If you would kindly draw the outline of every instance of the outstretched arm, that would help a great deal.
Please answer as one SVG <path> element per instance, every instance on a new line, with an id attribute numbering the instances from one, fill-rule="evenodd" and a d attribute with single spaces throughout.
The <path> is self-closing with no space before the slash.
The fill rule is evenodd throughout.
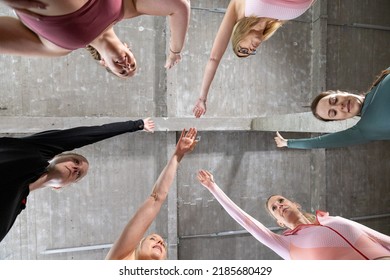
<path id="1" fill-rule="evenodd" d="M 369 143 L 370 139 L 366 138 L 363 132 L 355 125 L 349 129 L 316 137 L 311 138 L 293 139 L 286 139 L 281 136 L 278 131 L 274 139 L 277 147 L 285 147 L 299 149 L 327 148 L 335 148 L 342 147 L 359 144 Z"/>
<path id="2" fill-rule="evenodd" d="M 259 241 L 279 255 L 285 259 L 290 259 L 289 248 L 289 244 L 287 239 L 280 235 L 276 234 L 271 231 L 258 221 L 249 215 L 235 204 L 218 186 L 214 181 L 213 176 L 211 173 L 205 170 L 198 171 L 198 179 L 202 185 L 208 189 L 233 219 L 234 219 L 251 234 Z"/>
<path id="3" fill-rule="evenodd" d="M 149 132 L 153 132 L 154 128 L 154 122 L 149 118 L 142 120 L 130 121 L 111 123 L 98 126 L 87 126 L 61 130 L 54 130 L 46 131 L 22 138 L 23 140 L 36 146 L 41 152 L 45 156 L 50 159 L 56 155 L 63 152 L 68 151 L 101 141 L 121 134 L 142 130 Z"/>
<path id="4" fill-rule="evenodd" d="M 206 113 L 206 103 L 210 87 L 215 75 L 220 62 L 225 52 L 229 42 L 234 26 L 239 18 L 236 6 L 236 1 L 232 0 L 229 4 L 225 15 L 220 26 L 214 41 L 208 62 L 207 63 L 204 71 L 200 94 L 197 100 L 193 109 L 194 117 L 199 118 Z"/>
<path id="5" fill-rule="evenodd" d="M 188 132 L 184 129 L 178 142 L 175 151 L 173 155 L 159 176 L 152 190 L 151 195 L 147 198 L 127 224 L 120 236 L 116 241 L 106 257 L 106 259 L 124 259 L 132 254 L 138 244 L 158 214 L 162 205 L 165 201 L 176 174 L 179 163 L 186 153 L 192 151 L 196 144 L 196 136 L 197 132 L 195 128 L 191 128 Z"/>

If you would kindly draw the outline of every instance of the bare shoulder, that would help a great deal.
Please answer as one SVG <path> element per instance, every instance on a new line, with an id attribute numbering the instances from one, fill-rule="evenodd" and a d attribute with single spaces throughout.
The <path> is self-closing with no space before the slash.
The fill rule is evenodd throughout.
<path id="1" fill-rule="evenodd" d="M 245 0 L 231 0 L 228 7 L 228 12 L 229 12 L 235 15 L 236 19 L 239 20 L 244 17 L 245 13 Z"/>
<path id="2" fill-rule="evenodd" d="M 137 10 L 137 0 L 123 0 L 124 17 L 125 18 L 129 19 L 130 18 L 136 17 L 142 14 Z"/>

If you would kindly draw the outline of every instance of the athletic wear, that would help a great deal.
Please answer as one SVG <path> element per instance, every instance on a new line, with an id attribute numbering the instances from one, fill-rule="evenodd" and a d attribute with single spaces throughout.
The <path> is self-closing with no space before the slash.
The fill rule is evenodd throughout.
<path id="1" fill-rule="evenodd" d="M 284 259 L 319 260 L 325 259 L 340 260 L 344 259 L 351 260 L 355 259 L 359 260 L 370 259 L 374 259 L 386 256 L 390 256 L 390 237 L 369 228 L 353 221 L 340 217 L 335 217 L 329 216 L 327 212 L 317 211 L 316 215 L 318 224 L 303 224 L 292 230 L 288 230 L 282 235 L 276 234 L 242 210 L 215 184 L 209 190 L 229 214 L 234 219 L 259 241 L 272 250 Z"/>
<path id="2" fill-rule="evenodd" d="M 89 0 L 85 5 L 78 10 L 69 14 L 57 16 L 45 16 L 36 14 L 34 17 L 30 15 L 18 11 L 17 14 L 20 20 L 35 33 L 62 48 L 72 50 L 85 47 L 101 34 L 105 29 L 113 23 L 119 22 L 123 18 L 124 12 L 122 6 L 122 0 Z"/>
<path id="3" fill-rule="evenodd" d="M 6 137 L 0 138 L 0 176 L 1 180 L 0 193 L 0 241 L 3 239 L 11 228 L 20 212 L 25 208 L 29 191 L 29 184 L 36 181 L 42 175 L 46 172 L 46 168 L 53 157 L 63 152 L 68 151 L 118 135 L 128 132 L 142 130 L 144 125 L 143 120 L 113 123 L 100 126 L 80 127 L 64 130 L 54 130 L 38 133 L 31 136 L 20 138 L 16 138 Z"/>
<path id="4" fill-rule="evenodd" d="M 348 146 L 348 145 L 361 144 L 376 140 L 390 140 L 390 75 L 386 75 L 381 82 L 368 92 L 365 98 L 361 112 L 361 118 L 354 126 L 346 130 L 321 136 L 312 138 L 294 139 L 288 139 L 287 144 L 288 148 L 308 149 L 315 148 L 332 148 Z"/>
<path id="5" fill-rule="evenodd" d="M 282 20 L 290 20 L 298 17 L 310 8 L 314 1 L 312 0 L 245 0 L 245 17 L 254 16 L 261 17 L 265 17 L 277 19 Z"/>

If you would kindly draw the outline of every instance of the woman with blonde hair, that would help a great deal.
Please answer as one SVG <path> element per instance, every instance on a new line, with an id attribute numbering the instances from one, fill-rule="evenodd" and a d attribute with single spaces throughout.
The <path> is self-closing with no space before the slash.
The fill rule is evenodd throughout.
<path id="1" fill-rule="evenodd" d="M 240 58 L 244 58 L 256 54 L 256 50 L 262 42 L 268 40 L 284 22 L 298 17 L 311 7 L 315 0 L 231 0 L 225 14 L 214 41 L 210 56 L 204 71 L 200 95 L 195 104 L 193 112 L 197 119 L 206 113 L 206 103 L 209 90 L 220 62 L 226 50 L 230 36 L 232 42 L 233 52 Z"/>
<path id="2" fill-rule="evenodd" d="M 198 131 L 194 128 L 190 128 L 189 131 L 183 130 L 177 144 L 174 152 L 171 158 L 159 176 L 153 187 L 151 195 L 146 199 L 133 216 L 123 230 L 121 234 L 112 247 L 106 257 L 106 259 L 115 260 L 162 260 L 167 258 L 167 251 L 166 244 L 161 236 L 155 233 L 143 237 L 152 223 L 157 216 L 162 206 L 166 199 L 176 174 L 180 162 L 185 155 L 193 150 L 197 142 L 196 137 Z"/>
<path id="3" fill-rule="evenodd" d="M 113 26 L 120 21 L 137 17 L 143 15 L 168 16 L 171 32 L 170 45 L 165 66 L 168 70 L 181 60 L 181 52 L 183 48 L 190 18 L 190 4 L 188 0 L 166 0 L 162 1 L 148 0 L 46 0 L 39 1 L 34 0 L 0 0 L 7 5 L 15 9 L 18 18 L 0 16 L 0 53 L 5 54 L 29 56 L 40 56 L 49 57 L 66 55 L 77 49 L 88 47 L 95 59 L 99 60 L 101 65 L 118 77 L 124 78 L 133 76 L 137 68 L 136 60 L 131 50 L 117 36 L 114 31 Z"/>
<path id="4" fill-rule="evenodd" d="M 202 169 L 198 174 L 198 179 L 203 186 L 207 188 L 227 212 L 234 219 L 260 242 L 272 250 L 283 259 L 318 260 L 358 260 L 381 259 L 390 259 L 390 236 L 385 235 L 363 225 L 341 217 L 335 216 L 331 216 L 326 212 L 317 210 L 315 215 L 302 211 L 300 205 L 280 195 L 271 195 L 266 202 L 266 209 L 276 221 L 279 226 L 288 229 L 282 234 L 278 234 L 273 232 L 249 215 L 233 202 L 218 186 L 214 181 L 212 173 Z"/>

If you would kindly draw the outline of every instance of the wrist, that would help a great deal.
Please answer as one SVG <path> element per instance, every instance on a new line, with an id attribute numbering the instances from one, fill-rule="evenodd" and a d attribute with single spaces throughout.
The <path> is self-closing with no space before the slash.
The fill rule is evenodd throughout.
<path id="1" fill-rule="evenodd" d="M 176 158 L 178 163 L 180 163 L 182 159 L 184 156 L 184 154 L 183 153 L 179 153 L 177 150 L 175 153 Z"/>
<path id="2" fill-rule="evenodd" d="M 136 126 L 139 130 L 143 130 L 144 128 L 144 123 L 143 119 L 138 119 L 140 120 L 134 121 L 136 122 Z"/>
<path id="3" fill-rule="evenodd" d="M 207 100 L 207 98 L 205 97 L 199 97 L 198 100 L 201 101 L 206 102 Z"/>
<path id="4" fill-rule="evenodd" d="M 181 51 L 175 51 L 171 49 L 173 48 L 170 48 L 170 52 L 175 55 L 180 55 L 181 53 Z"/>

